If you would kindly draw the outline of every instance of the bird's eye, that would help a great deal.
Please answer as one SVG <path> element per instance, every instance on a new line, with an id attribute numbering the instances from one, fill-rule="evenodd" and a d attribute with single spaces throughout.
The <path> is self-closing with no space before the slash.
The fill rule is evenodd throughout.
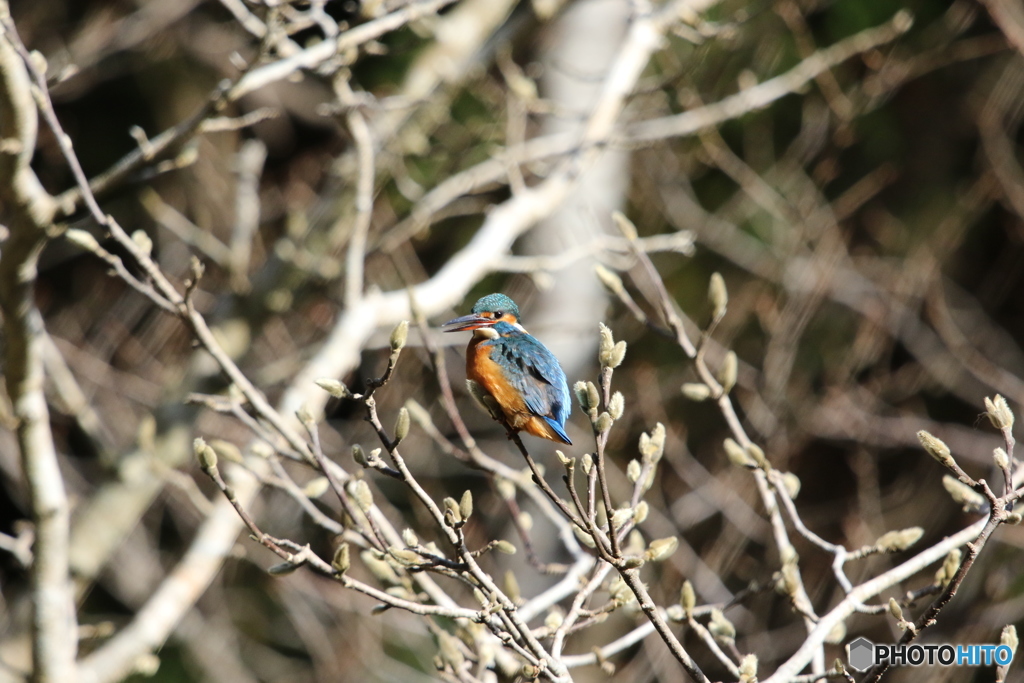
<path id="1" fill-rule="evenodd" d="M 504 312 L 502 311 L 494 311 L 492 314 L 493 319 L 499 319 L 504 316 Z"/>

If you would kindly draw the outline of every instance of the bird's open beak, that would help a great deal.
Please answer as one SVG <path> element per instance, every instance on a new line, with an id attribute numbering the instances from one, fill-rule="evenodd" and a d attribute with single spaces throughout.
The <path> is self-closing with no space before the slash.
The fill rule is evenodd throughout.
<path id="1" fill-rule="evenodd" d="M 496 321 L 490 318 L 475 314 L 469 314 L 449 321 L 443 324 L 442 327 L 453 326 L 443 331 L 448 332 L 474 330 L 483 327 L 494 325 Z"/>

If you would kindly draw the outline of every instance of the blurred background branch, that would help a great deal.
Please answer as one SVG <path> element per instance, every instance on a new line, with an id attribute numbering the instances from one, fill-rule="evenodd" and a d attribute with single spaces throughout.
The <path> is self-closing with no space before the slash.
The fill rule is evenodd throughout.
<path id="1" fill-rule="evenodd" d="M 51 430 L 48 404 L 44 392 L 44 361 L 46 338 L 43 319 L 34 299 L 39 257 L 48 239 L 58 231 L 52 223 L 57 206 L 30 166 L 37 143 L 38 121 L 34 88 L 27 65 L 19 52 L 20 43 L 14 33 L 6 1 L 0 4 L 0 197 L 5 207 L 5 238 L 0 256 L 0 309 L 3 315 L 5 381 L 28 501 L 27 511 L 34 527 L 30 566 L 31 642 L 33 681 L 75 681 L 75 659 L 77 651 L 77 629 L 68 562 L 70 507 Z"/>

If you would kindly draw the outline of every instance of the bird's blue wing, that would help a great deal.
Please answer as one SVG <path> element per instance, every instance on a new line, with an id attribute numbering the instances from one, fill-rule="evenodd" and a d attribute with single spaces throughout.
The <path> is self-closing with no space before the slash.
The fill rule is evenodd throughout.
<path id="1" fill-rule="evenodd" d="M 532 386 L 533 391 L 524 391 L 527 408 L 533 413 L 543 418 L 568 444 L 572 442 L 563 429 L 571 409 L 571 402 L 566 377 L 557 360 L 549 350 L 531 337 L 541 352 L 526 362 L 528 377 L 525 383 Z"/>
<path id="2" fill-rule="evenodd" d="M 564 425 L 571 410 L 570 395 L 565 375 L 554 355 L 541 343 L 528 334 L 518 333 L 500 337 L 487 343 L 494 346 L 491 357 L 502 369 L 505 378 L 523 397 L 527 408 L 532 413 L 545 419 L 555 431 L 569 441 L 564 432 Z"/>

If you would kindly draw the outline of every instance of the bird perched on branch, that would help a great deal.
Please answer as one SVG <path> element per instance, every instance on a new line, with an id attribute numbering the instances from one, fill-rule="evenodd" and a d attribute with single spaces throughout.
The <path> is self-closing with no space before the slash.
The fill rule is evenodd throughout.
<path id="1" fill-rule="evenodd" d="M 467 382 L 471 391 L 499 421 L 503 421 L 514 433 L 520 431 L 564 444 L 572 444 L 563 427 L 571 409 L 570 394 L 564 372 L 552 352 L 525 330 L 519 322 L 519 308 L 508 296 L 496 293 L 480 298 L 473 307 L 471 314 L 446 322 L 443 326 L 451 326 L 446 332 L 473 330 L 474 334 L 467 348 Z"/>

